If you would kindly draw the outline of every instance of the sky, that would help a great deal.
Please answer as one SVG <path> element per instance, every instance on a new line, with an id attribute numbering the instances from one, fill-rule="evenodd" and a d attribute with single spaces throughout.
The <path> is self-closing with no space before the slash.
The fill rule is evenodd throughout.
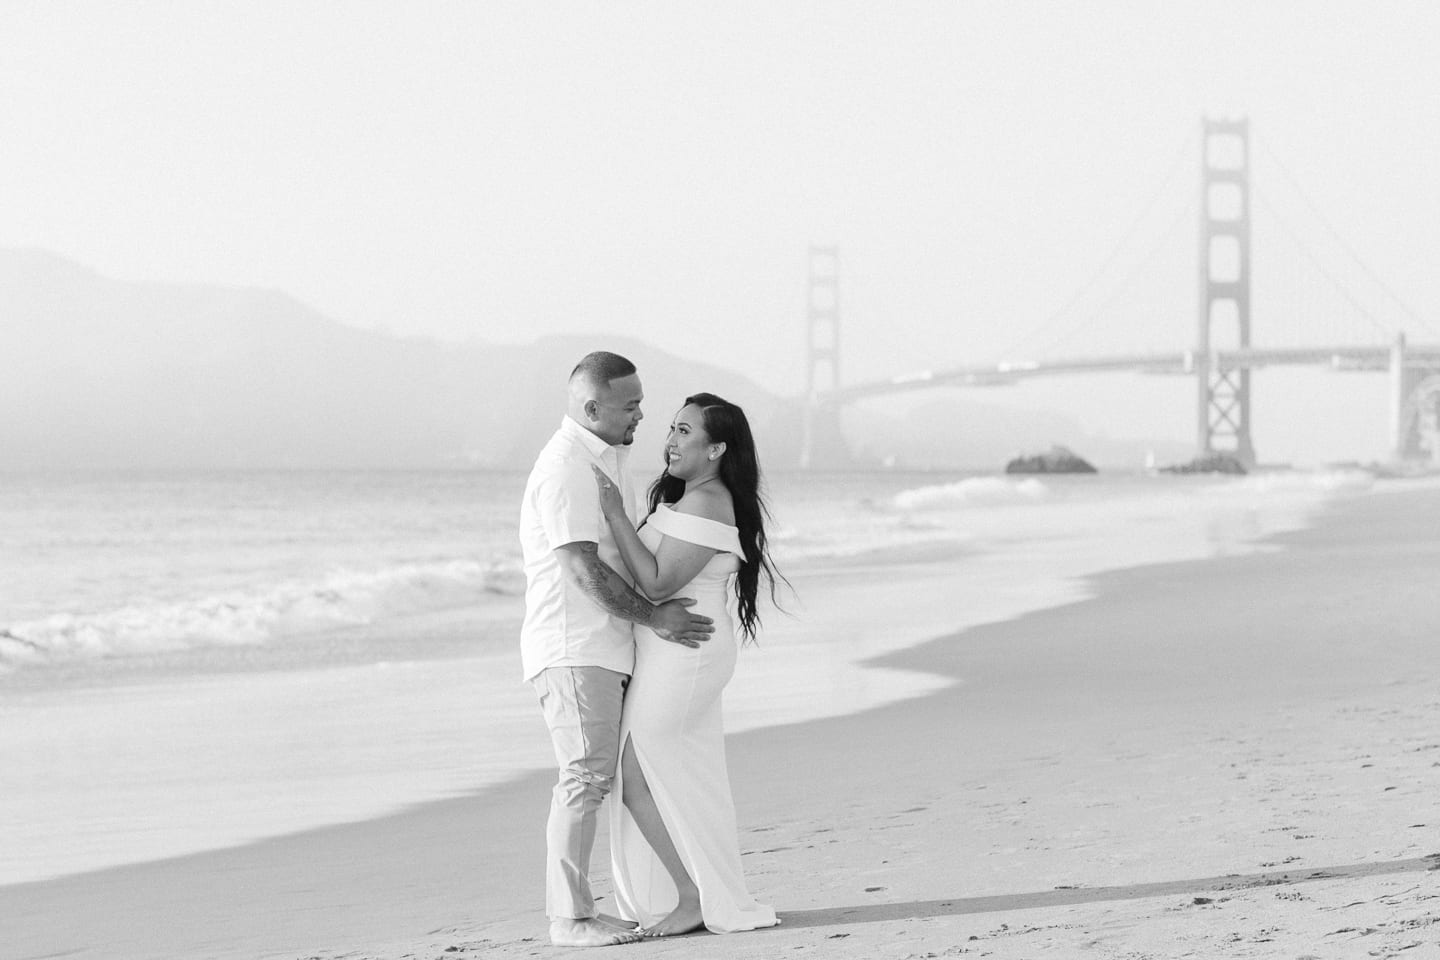
<path id="1" fill-rule="evenodd" d="M 1403 325 L 1413 339 L 1440 342 L 1440 54 L 1440 6 L 1397 2 L 688 2 L 89 2 L 0 2 L 0 245 L 44 248 L 120 279 L 281 288 L 344 324 L 440 339 L 522 343 L 555 333 L 635 336 L 669 351 L 735 369 L 782 395 L 804 390 L 807 250 L 816 244 L 840 248 L 841 379 L 848 383 L 1000 359 L 1188 348 L 1195 340 L 1201 118 L 1247 117 L 1253 130 L 1255 342 L 1384 341 Z M 1256 374 L 1254 430 L 1262 460 L 1368 459 L 1385 454 L 1385 376 L 1276 370 Z M 1112 375 L 1054 379 L 977 393 L 982 403 L 1066 411 L 1105 436 L 1189 439 L 1194 433 L 1195 385 L 1183 379 Z"/>

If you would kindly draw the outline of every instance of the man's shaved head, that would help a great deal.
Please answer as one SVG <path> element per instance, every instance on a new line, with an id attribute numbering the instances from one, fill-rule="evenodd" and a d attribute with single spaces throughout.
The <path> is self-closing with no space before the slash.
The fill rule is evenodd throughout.
<path id="1" fill-rule="evenodd" d="M 569 381 L 571 390 L 582 384 L 587 388 L 586 392 L 592 396 L 608 387 L 611 381 L 636 374 L 638 370 L 633 363 L 620 355 L 604 351 L 596 351 L 586 355 L 572 370 Z"/>
<path id="2" fill-rule="evenodd" d="M 569 417 L 611 445 L 630 444 L 633 440 L 635 428 L 643 417 L 640 406 L 643 399 L 643 392 L 635 365 L 625 358 L 605 351 L 596 351 L 585 356 L 573 369 L 568 384 L 569 400 L 566 413 Z"/>

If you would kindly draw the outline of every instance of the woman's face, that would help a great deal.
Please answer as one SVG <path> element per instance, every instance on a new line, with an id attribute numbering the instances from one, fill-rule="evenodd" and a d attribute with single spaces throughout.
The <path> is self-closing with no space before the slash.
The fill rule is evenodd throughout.
<path id="1" fill-rule="evenodd" d="M 669 473 L 677 478 L 688 481 L 702 474 L 713 462 L 710 458 L 713 446 L 703 426 L 703 409 L 697 405 L 692 404 L 684 407 L 677 413 L 669 429 L 665 447 L 665 453 Z"/>

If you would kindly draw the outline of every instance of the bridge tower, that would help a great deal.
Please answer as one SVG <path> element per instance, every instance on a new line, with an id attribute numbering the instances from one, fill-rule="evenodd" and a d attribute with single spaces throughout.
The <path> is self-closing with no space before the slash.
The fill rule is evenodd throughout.
<path id="1" fill-rule="evenodd" d="M 1195 360 L 1198 385 L 1198 454 L 1230 453 L 1248 467 L 1256 463 L 1251 433 L 1250 370 L 1219 370 L 1212 353 L 1218 346 L 1243 347 L 1250 346 L 1251 266 L 1248 120 L 1203 120 L 1201 141 L 1202 181 L 1199 239 L 1199 318 Z"/>
<path id="2" fill-rule="evenodd" d="M 807 470 L 814 466 L 819 450 L 828 447 L 840 437 L 838 408 L 819 399 L 822 392 L 836 389 L 839 385 L 840 312 L 839 291 L 839 254 L 837 246 L 810 246 L 808 254 L 807 322 L 807 380 L 803 418 L 800 467 Z"/>

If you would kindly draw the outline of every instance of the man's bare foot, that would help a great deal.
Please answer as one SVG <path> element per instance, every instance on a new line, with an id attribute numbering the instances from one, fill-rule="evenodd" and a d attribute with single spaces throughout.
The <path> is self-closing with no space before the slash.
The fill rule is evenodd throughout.
<path id="1" fill-rule="evenodd" d="M 606 926 L 622 930 L 635 930 L 638 925 L 635 921 L 627 920 L 601 913 L 595 918 L 598 922 Z"/>
<path id="2" fill-rule="evenodd" d="M 607 925 L 594 918 L 578 919 L 561 919 L 552 920 L 550 926 L 550 937 L 552 945 L 564 947 L 594 947 L 616 945 L 637 942 L 642 939 L 638 934 Z"/>
<path id="3" fill-rule="evenodd" d="M 700 904 L 696 903 L 682 903 L 662 920 L 640 931 L 646 937 L 660 937 L 677 936 L 695 931 L 703 927 L 704 922 Z"/>

